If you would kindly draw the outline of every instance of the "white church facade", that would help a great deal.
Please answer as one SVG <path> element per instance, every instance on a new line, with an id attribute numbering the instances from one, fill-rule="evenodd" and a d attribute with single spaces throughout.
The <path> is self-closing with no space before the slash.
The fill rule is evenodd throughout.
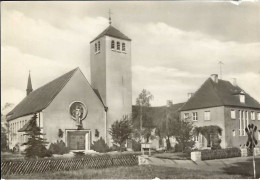
<path id="1" fill-rule="evenodd" d="M 7 115 L 9 126 L 9 149 L 21 145 L 27 138 L 24 131 L 28 125 L 31 118 L 34 114 L 37 114 L 37 123 L 47 142 L 51 143 L 60 140 L 64 141 L 70 150 L 89 150 L 92 142 L 97 140 L 102 137 L 111 147 L 112 141 L 109 131 L 111 126 L 116 120 L 120 120 L 125 115 L 130 115 L 132 112 L 132 84 L 131 61 L 131 39 L 115 28 L 110 24 L 103 32 L 90 42 L 90 57 L 91 85 L 79 68 L 74 69 L 35 90 L 32 90 L 31 78 L 29 74 L 27 90 L 27 96 L 11 111 Z"/>

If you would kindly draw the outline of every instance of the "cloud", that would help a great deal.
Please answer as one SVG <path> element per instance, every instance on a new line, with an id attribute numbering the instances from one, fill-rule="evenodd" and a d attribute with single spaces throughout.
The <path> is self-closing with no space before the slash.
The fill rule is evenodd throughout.
<path id="1" fill-rule="evenodd" d="M 201 74 L 194 74 L 173 68 L 161 67 L 160 66 L 156 67 L 151 67 L 135 66 L 132 68 L 133 84 L 133 103 L 144 88 L 151 92 L 154 96 L 154 100 L 152 101 L 152 105 L 165 105 L 167 100 L 172 100 L 176 103 L 187 101 L 186 94 L 197 88 L 198 82 L 202 82 L 205 78 L 205 75 Z"/>
<path id="2" fill-rule="evenodd" d="M 236 77 L 244 90 L 260 101 L 260 88 L 256 85 L 259 81 L 260 63 L 260 42 L 249 43 L 238 40 L 224 41 L 215 34 L 196 29 L 178 26 L 172 22 L 179 15 L 181 22 L 183 15 L 176 14 L 172 20 L 170 14 L 164 14 L 165 5 L 162 4 L 160 12 L 156 10 L 154 13 L 161 13 L 167 20 L 160 19 L 154 20 L 155 15 L 145 15 L 143 20 L 138 15 L 142 12 L 127 14 L 117 9 L 117 19 L 123 18 L 114 26 L 132 39 L 133 89 L 133 104 L 138 94 L 145 88 L 155 95 L 152 105 L 164 105 L 167 99 L 171 99 L 175 102 L 184 102 L 188 92 L 195 92 L 210 74 L 219 72 L 218 60 L 224 62 L 223 69 L 223 77 L 228 80 L 232 77 Z M 32 6 L 26 3 L 21 6 L 3 8 L 2 15 L 2 42 L 1 46 L 2 54 L 2 90 L 2 96 L 5 102 L 18 102 L 24 97 L 29 69 L 32 73 L 33 88 L 41 86 L 68 71 L 79 66 L 90 82 L 89 66 L 89 42 L 107 27 L 107 19 L 103 17 L 87 12 L 84 8 L 88 8 L 88 3 L 82 7 L 76 3 L 71 6 L 58 6 L 60 3 L 44 12 L 45 3 L 32 3 L 34 8 L 30 10 Z M 137 12 L 132 9 L 124 8 L 125 12 Z M 190 17 L 189 23 L 197 27 Z M 213 24 L 214 20 L 202 22 Z M 89 10 L 99 15 L 98 10 Z M 149 3 L 140 3 L 146 7 Z M 215 29 L 224 29 L 221 25 Z M 91 7 L 98 6 L 95 2 Z M 248 30 L 243 35 L 247 36 Z M 149 4 L 149 8 L 154 7 Z"/>

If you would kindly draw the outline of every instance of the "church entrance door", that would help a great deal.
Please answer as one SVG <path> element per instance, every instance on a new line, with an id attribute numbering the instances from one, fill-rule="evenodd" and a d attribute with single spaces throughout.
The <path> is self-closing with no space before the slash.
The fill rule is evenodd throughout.
<path id="1" fill-rule="evenodd" d="M 88 133 L 89 133 L 88 131 L 76 130 L 74 131 L 68 131 L 67 134 L 67 143 L 70 150 L 87 150 L 86 147 L 88 147 L 89 139 L 85 139 L 88 138 L 89 138 Z"/>

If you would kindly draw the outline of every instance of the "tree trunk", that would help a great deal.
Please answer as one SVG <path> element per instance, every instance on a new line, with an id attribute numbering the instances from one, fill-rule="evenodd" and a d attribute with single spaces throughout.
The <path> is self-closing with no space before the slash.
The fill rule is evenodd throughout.
<path id="1" fill-rule="evenodd" d="M 166 149 L 169 150 L 171 149 L 170 138 L 171 137 L 167 136 L 166 143 Z"/>

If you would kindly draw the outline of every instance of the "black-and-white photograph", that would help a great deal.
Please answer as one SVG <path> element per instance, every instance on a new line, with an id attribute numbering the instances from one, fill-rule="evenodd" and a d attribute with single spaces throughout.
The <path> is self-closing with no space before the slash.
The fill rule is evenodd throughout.
<path id="1" fill-rule="evenodd" d="M 260 1 L 202 1 L 5 1 L 1 2 L 1 179 L 231 179 L 260 179 Z"/>

